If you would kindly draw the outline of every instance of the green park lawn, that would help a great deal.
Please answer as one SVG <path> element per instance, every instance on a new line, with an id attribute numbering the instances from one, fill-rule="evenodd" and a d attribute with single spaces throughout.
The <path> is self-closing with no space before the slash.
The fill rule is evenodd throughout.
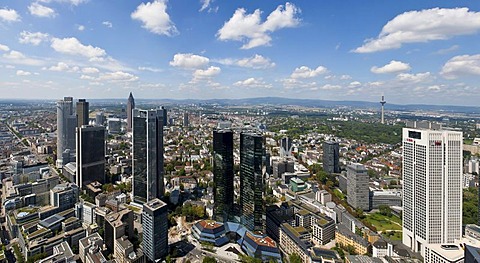
<path id="1" fill-rule="evenodd" d="M 383 232 L 387 230 L 402 230 L 401 221 L 401 219 L 395 216 L 385 216 L 377 212 L 377 213 L 370 214 L 366 215 L 366 220 L 374 226 L 378 230 L 376 231 L 381 231 Z"/>

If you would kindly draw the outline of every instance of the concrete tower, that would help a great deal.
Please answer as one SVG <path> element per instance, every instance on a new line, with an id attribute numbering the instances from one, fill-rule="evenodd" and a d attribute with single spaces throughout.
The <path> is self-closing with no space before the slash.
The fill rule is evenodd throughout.
<path id="1" fill-rule="evenodd" d="M 384 106 L 386 103 L 385 99 L 384 101 L 384 97 L 383 95 L 380 102 L 381 106 L 381 123 L 384 124 Z"/>
<path id="2" fill-rule="evenodd" d="M 76 117 L 73 110 L 73 97 L 64 97 L 64 99 L 57 101 L 57 167 L 61 168 L 69 162 L 69 151 L 75 149 L 75 130 L 77 122 Z M 66 154 L 63 153 L 66 151 Z"/>

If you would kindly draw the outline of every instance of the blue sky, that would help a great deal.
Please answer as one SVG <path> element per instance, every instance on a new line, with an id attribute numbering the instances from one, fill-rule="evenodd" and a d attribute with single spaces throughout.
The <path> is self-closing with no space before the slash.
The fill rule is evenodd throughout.
<path id="1" fill-rule="evenodd" d="M 124 1 L 91 0 L 1 0 L 0 5 L 0 98 L 24 98 L 55 99 L 67 96 L 90 98 L 126 98 L 131 90 L 136 98 L 239 98 L 271 96 L 336 100 L 354 100 L 377 101 L 383 93 L 388 102 L 404 104 L 418 103 L 460 105 L 478 105 L 480 86 L 480 1 L 343 1 L 335 0 L 313 1 L 309 0 L 293 1 L 188 0 Z"/>

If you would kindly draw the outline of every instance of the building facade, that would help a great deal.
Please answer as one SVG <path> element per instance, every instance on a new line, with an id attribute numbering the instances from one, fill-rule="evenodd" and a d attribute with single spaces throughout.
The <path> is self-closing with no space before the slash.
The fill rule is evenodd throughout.
<path id="1" fill-rule="evenodd" d="M 264 219 L 265 215 L 265 206 L 263 201 L 264 179 L 263 177 L 266 171 L 266 168 L 264 162 L 264 150 L 263 138 L 261 135 L 252 133 L 241 133 L 240 138 L 240 214 L 241 222 L 249 231 L 264 231 L 265 227 Z"/>
<path id="2" fill-rule="evenodd" d="M 232 216 L 234 201 L 234 189 L 233 144 L 233 132 L 230 130 L 215 130 L 213 133 L 213 163 L 214 185 L 214 219 L 223 222 L 227 220 Z"/>
<path id="3" fill-rule="evenodd" d="M 158 199 L 153 199 L 143 205 L 142 219 L 143 237 L 143 246 L 144 254 L 149 260 L 154 262 L 167 256 L 168 252 L 168 230 L 167 205 L 162 201 Z"/>
<path id="4" fill-rule="evenodd" d="M 106 183 L 105 174 L 105 157 L 106 153 L 105 148 L 105 127 L 101 126 L 88 126 L 84 125 L 77 128 L 76 139 L 76 183 L 79 187 L 83 188 L 91 182 L 97 181 L 103 184 Z"/>
<path id="5" fill-rule="evenodd" d="M 461 132 L 441 130 L 403 128 L 403 179 L 404 183 L 403 190 L 403 243 L 414 251 L 420 253 L 425 257 L 425 245 L 430 244 L 438 244 L 451 243 L 462 237 L 462 185 L 463 163 L 463 136 Z"/>
<path id="6" fill-rule="evenodd" d="M 339 143 L 335 141 L 325 141 L 323 144 L 323 170 L 328 173 L 340 173 L 339 156 Z"/>
<path id="7" fill-rule="evenodd" d="M 80 127 L 84 125 L 88 125 L 89 123 L 89 102 L 88 102 L 84 99 L 79 99 L 77 103 L 76 104 L 76 113 L 77 123 L 77 127 Z"/>
<path id="8" fill-rule="evenodd" d="M 132 131 L 133 125 L 133 109 L 135 109 L 135 101 L 133 96 L 131 92 L 130 93 L 127 102 L 127 130 L 128 132 Z"/>
<path id="9" fill-rule="evenodd" d="M 361 209 L 364 211 L 370 210 L 369 193 L 369 177 L 366 169 L 362 164 L 354 163 L 347 166 L 347 197 L 348 204 L 357 209 Z"/>
<path id="10" fill-rule="evenodd" d="M 133 188 L 134 202 L 143 203 L 156 198 L 162 198 L 164 191 L 164 183 L 163 179 L 164 175 L 163 140 L 163 115 L 161 110 L 147 110 L 133 109 L 133 160 L 132 164 L 133 176 Z"/>
<path id="11" fill-rule="evenodd" d="M 77 121 L 73 111 L 73 97 L 64 97 L 64 99 L 57 102 L 57 164 L 57 168 L 61 168 L 70 161 L 68 160 L 63 160 L 63 154 L 67 149 L 71 150 L 75 150 L 75 130 Z"/>

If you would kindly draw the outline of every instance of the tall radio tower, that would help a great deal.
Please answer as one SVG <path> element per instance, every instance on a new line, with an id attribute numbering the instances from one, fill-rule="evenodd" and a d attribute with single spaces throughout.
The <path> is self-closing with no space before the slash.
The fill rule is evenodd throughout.
<path id="1" fill-rule="evenodd" d="M 386 103 L 386 102 L 383 95 L 382 95 L 380 103 L 381 105 L 381 123 L 384 124 L 384 106 Z"/>

